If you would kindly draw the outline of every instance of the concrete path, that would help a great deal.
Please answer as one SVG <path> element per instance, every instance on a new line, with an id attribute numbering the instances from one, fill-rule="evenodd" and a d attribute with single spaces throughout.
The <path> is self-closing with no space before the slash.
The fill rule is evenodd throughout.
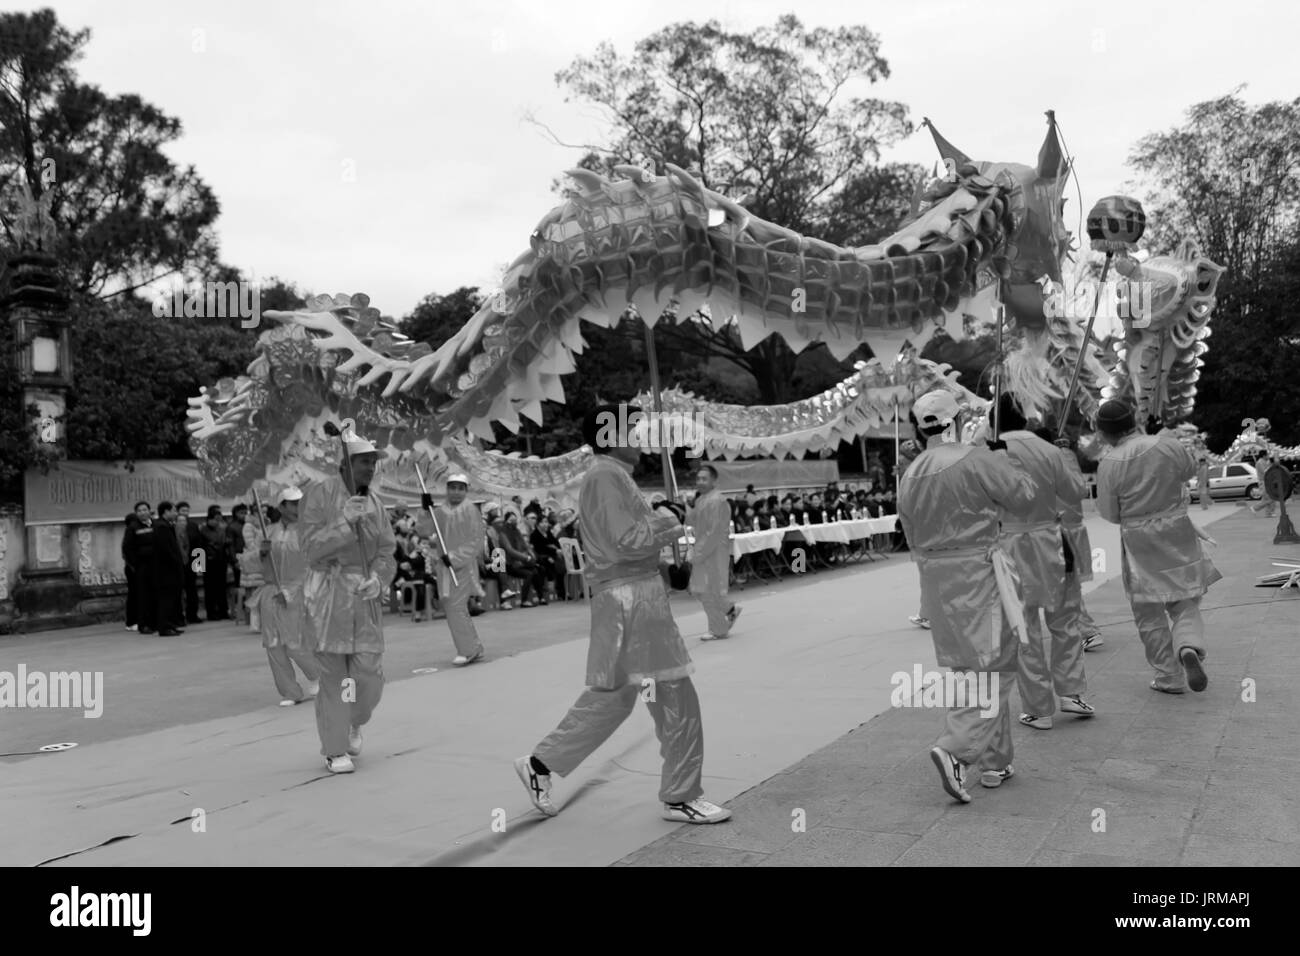
<path id="1" fill-rule="evenodd" d="M 704 624 L 698 605 L 680 598 L 673 604 L 696 663 L 707 733 L 707 797 L 737 807 L 737 820 L 717 828 L 679 828 L 658 819 L 658 746 L 648 716 L 636 715 L 571 778 L 556 783 L 561 816 L 545 821 L 529 805 L 509 761 L 530 749 L 555 723 L 582 687 L 587 609 L 582 604 L 488 615 L 476 619 L 495 659 L 461 670 L 411 676 L 412 667 L 429 661 L 442 622 L 390 629 L 389 683 L 354 776 L 323 774 L 310 707 L 277 708 L 256 637 L 231 633 L 204 637 L 200 627 L 151 655 L 147 640 L 120 631 L 0 641 L 0 670 L 108 670 L 105 713 L 97 722 L 60 711 L 0 713 L 0 753 L 77 739 L 78 749 L 33 758 L 0 758 L 0 865 L 607 865 L 621 860 L 644 863 L 780 861 L 780 854 L 810 853 L 802 862 L 890 862 L 914 850 L 932 828 L 965 812 L 964 826 L 983 820 L 1026 838 L 1076 806 L 1104 806 L 1099 786 L 1159 790 L 1146 811 L 1155 826 L 1169 824 L 1168 802 L 1187 796 L 1179 775 L 1167 783 L 1163 763 L 1151 763 L 1166 751 L 1178 767 L 1195 768 L 1214 729 L 1242 736 L 1242 747 L 1279 741 L 1285 662 L 1262 656 L 1292 647 L 1239 629 L 1232 638 L 1215 639 L 1206 696 L 1147 701 L 1145 665 L 1119 605 L 1094 605 L 1115 636 L 1101 655 L 1089 655 L 1101 717 L 1089 729 L 1065 724 L 1036 741 L 1018 735 L 1017 768 L 1021 775 L 998 792 L 979 792 L 974 805 L 949 809 L 923 757 L 940 719 L 931 711 L 890 711 L 891 674 L 935 666 L 929 635 L 906 624 L 916 609 L 918 584 L 906 557 L 751 589 L 738 595 L 746 609 L 736 636 L 725 642 L 699 643 Z M 1203 710 L 1219 714 L 1236 671 L 1259 664 L 1259 702 L 1250 711 L 1265 726 L 1231 725 L 1227 716 L 1190 738 L 1181 716 Z M 1248 566 L 1234 539 L 1238 524 L 1263 541 L 1265 520 L 1236 517 L 1236 508 L 1220 504 L 1195 519 L 1225 521 L 1221 561 L 1225 574 L 1253 579 L 1274 549 L 1264 548 Z M 1094 542 L 1108 557 L 1103 581 L 1118 573 L 1117 534 L 1090 518 Z M 13 715 L 52 722 L 13 739 Z M 1291 594 L 1245 588 L 1265 603 L 1295 599 Z M 892 788 L 884 801 L 859 800 L 872 787 Z M 1246 750 L 1237 751 L 1239 775 L 1254 772 Z M 807 833 L 790 829 L 795 809 L 803 809 Z M 1225 581 L 1211 595 L 1211 605 L 1238 585 Z M 1168 713 L 1146 707 L 1181 706 L 1173 728 Z M 1127 758 L 1101 752 L 1107 746 L 1130 747 Z M 1175 838 L 1152 831 L 1166 862 L 1165 844 Z M 901 821 L 872 817 L 879 805 Z"/>

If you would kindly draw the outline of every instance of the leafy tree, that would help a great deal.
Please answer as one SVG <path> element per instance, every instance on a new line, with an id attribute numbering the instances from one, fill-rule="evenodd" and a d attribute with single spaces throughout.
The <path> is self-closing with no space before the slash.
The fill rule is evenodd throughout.
<path id="1" fill-rule="evenodd" d="M 60 237 L 66 277 L 74 291 L 99 296 L 131 292 L 169 275 L 216 277 L 217 249 L 212 227 L 220 207 L 214 195 L 192 167 L 177 169 L 163 149 L 181 135 L 181 123 L 135 95 L 109 96 L 95 86 L 78 82 L 73 68 L 90 37 L 89 31 L 69 32 L 51 11 L 0 14 L 0 233 L 0 261 L 6 254 L 4 243 L 11 243 L 16 201 L 26 185 L 36 198 L 52 193 L 51 215 Z"/>
<path id="2" fill-rule="evenodd" d="M 482 306 L 484 298 L 477 287 L 460 287 L 448 295 L 430 294 L 420 301 L 411 313 L 398 322 L 400 331 L 415 341 L 426 342 L 436 350 L 470 320 Z"/>
<path id="3" fill-rule="evenodd" d="M 1184 236 L 1194 239 L 1206 256 L 1228 269 L 1219 281 L 1216 306 L 1197 395 L 1196 422 L 1210 434 L 1211 447 L 1225 448 L 1240 431 L 1243 417 L 1269 417 L 1282 444 L 1293 444 L 1300 436 L 1300 382 L 1294 371 L 1300 364 L 1300 322 L 1293 308 L 1300 281 L 1300 99 L 1249 106 L 1239 97 L 1240 87 L 1228 95 L 1192 106 L 1183 125 L 1140 139 L 1129 160 L 1144 185 L 1151 248 L 1168 253 Z"/>
<path id="4" fill-rule="evenodd" d="M 590 57 L 580 57 L 556 76 L 570 99 L 598 107 L 608 121 L 605 143 L 588 147 L 580 166 L 609 174 L 615 165 L 658 159 L 695 171 L 707 187 L 742 203 L 756 215 L 802 233 L 834 242 L 869 241 L 891 232 L 901 220 L 915 182 L 904 167 L 873 168 L 882 150 L 912 132 L 905 105 L 857 94 L 890 74 L 877 36 L 864 26 L 807 29 L 792 15 L 747 35 L 725 31 L 718 22 L 673 24 L 638 42 L 631 56 L 623 57 L 605 43 Z M 790 402 L 799 358 L 776 336 L 746 351 L 733 328 L 714 330 L 704 322 L 690 320 L 663 330 L 664 344 L 704 359 L 719 356 L 752 374 L 764 404 Z M 812 357 L 825 348 L 814 345 L 803 354 Z"/>

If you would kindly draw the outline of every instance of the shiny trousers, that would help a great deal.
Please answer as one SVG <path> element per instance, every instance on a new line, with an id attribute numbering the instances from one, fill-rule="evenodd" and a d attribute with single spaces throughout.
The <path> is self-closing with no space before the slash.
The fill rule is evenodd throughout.
<path id="1" fill-rule="evenodd" d="M 998 709 L 995 715 L 983 717 L 979 706 L 950 708 L 947 713 L 945 730 L 935 743 L 964 764 L 973 766 L 978 770 L 1001 770 L 1011 764 L 1014 754 L 1010 698 L 1011 688 L 1017 677 L 1015 670 L 998 673 Z M 968 671 L 956 670 L 963 675 Z"/>
<path id="2" fill-rule="evenodd" d="M 384 681 L 381 653 L 336 654 L 316 652 L 315 657 L 319 670 L 320 687 L 316 699 L 316 716 L 322 756 L 332 757 L 347 753 L 349 731 L 353 727 L 361 727 L 369 721 L 382 696 Z M 344 680 L 351 680 L 345 689 Z"/>
<path id="3" fill-rule="evenodd" d="M 644 687 L 630 684 L 615 690 L 586 689 L 553 732 L 534 749 L 533 755 L 554 773 L 564 777 L 573 771 L 611 736 L 632 712 L 638 699 L 644 699 L 653 718 L 663 761 L 659 799 L 666 804 L 687 802 L 702 796 L 703 737 L 702 720 L 698 696 L 690 677 L 672 681 L 647 682 Z"/>
<path id="4" fill-rule="evenodd" d="M 725 593 L 709 592 L 697 595 L 706 613 L 709 633 L 713 636 L 718 638 L 727 637 L 731 628 L 731 623 L 727 617 L 728 612 L 734 607 L 734 601 Z"/>
<path id="5" fill-rule="evenodd" d="M 1157 672 L 1157 684 L 1167 689 L 1186 688 L 1186 678 L 1178 656 L 1184 648 L 1193 648 L 1203 661 L 1206 656 L 1203 622 L 1200 611 L 1201 597 L 1167 603 L 1131 602 L 1135 623 L 1145 649 L 1147 661 Z"/>
<path id="6" fill-rule="evenodd" d="M 472 657 L 480 652 L 483 648 L 468 609 L 470 598 L 476 596 L 476 589 L 473 576 L 466 570 L 457 574 L 460 581 L 458 585 L 451 584 L 449 575 L 445 580 L 448 585 L 448 592 L 442 600 L 442 606 L 450 633 L 458 655 Z"/>
<path id="7" fill-rule="evenodd" d="M 313 652 L 299 648 L 290 649 L 282 644 L 266 650 L 275 686 L 282 700 L 303 701 L 307 696 L 296 677 L 294 669 L 295 663 L 309 683 L 318 682 L 320 675 L 320 669 Z"/>
<path id="8" fill-rule="evenodd" d="M 1028 643 L 1020 645 L 1018 656 L 1018 687 L 1024 712 L 1035 716 L 1050 717 L 1057 711 L 1057 697 L 1083 696 L 1087 691 L 1083 659 L 1083 638 L 1079 618 L 1081 596 L 1080 583 L 1076 574 L 1066 574 L 1064 602 L 1057 609 L 1043 611 L 1048 631 L 1044 635 L 1038 608 L 1025 607 Z"/>
<path id="9" fill-rule="evenodd" d="M 1100 629 L 1093 618 L 1092 619 L 1080 592 L 1078 617 L 1081 633 L 1084 638 L 1092 636 L 1100 636 Z"/>

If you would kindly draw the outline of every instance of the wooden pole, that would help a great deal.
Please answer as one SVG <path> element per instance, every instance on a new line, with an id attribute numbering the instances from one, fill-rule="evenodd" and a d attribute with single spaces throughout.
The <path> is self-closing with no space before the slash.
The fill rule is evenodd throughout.
<path id="1" fill-rule="evenodd" d="M 664 442 L 662 411 L 661 383 L 653 332 L 649 325 L 644 326 L 648 365 L 650 373 L 657 439 L 661 447 L 661 461 L 665 486 L 665 493 L 671 501 L 677 502 L 677 488 L 671 458 L 671 450 Z M 678 542 L 674 541 L 672 548 L 675 562 L 679 564 L 681 559 Z"/>
<path id="2" fill-rule="evenodd" d="M 1072 374 L 1063 409 L 1058 422 L 1058 438 L 1065 436 L 1067 423 L 1072 411 L 1073 402 L 1082 368 L 1085 362 L 1100 301 L 1115 252 L 1108 251 L 1083 337 L 1080 346 L 1080 352 Z"/>

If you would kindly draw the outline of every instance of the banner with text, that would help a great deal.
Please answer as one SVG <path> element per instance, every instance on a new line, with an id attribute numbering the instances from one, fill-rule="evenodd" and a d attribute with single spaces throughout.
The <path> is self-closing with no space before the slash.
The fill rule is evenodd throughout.
<path id="1" fill-rule="evenodd" d="M 193 460 L 157 460 L 136 462 L 130 471 L 121 463 L 86 461 L 61 461 L 46 474 L 32 468 L 25 476 L 26 497 L 24 519 L 26 525 L 79 524 L 123 520 L 137 501 L 147 501 L 153 509 L 161 501 L 190 502 L 192 514 L 202 516 L 210 504 L 219 504 L 226 514 L 240 500 L 219 495 L 199 470 L 198 462 Z"/>
<path id="2" fill-rule="evenodd" d="M 761 459 L 728 462 L 722 461 L 710 461 L 718 473 L 718 488 L 725 494 L 744 490 L 750 483 L 758 490 L 769 490 L 806 487 L 823 487 L 839 479 L 839 468 L 836 460 L 819 460 L 797 461 Z"/>

